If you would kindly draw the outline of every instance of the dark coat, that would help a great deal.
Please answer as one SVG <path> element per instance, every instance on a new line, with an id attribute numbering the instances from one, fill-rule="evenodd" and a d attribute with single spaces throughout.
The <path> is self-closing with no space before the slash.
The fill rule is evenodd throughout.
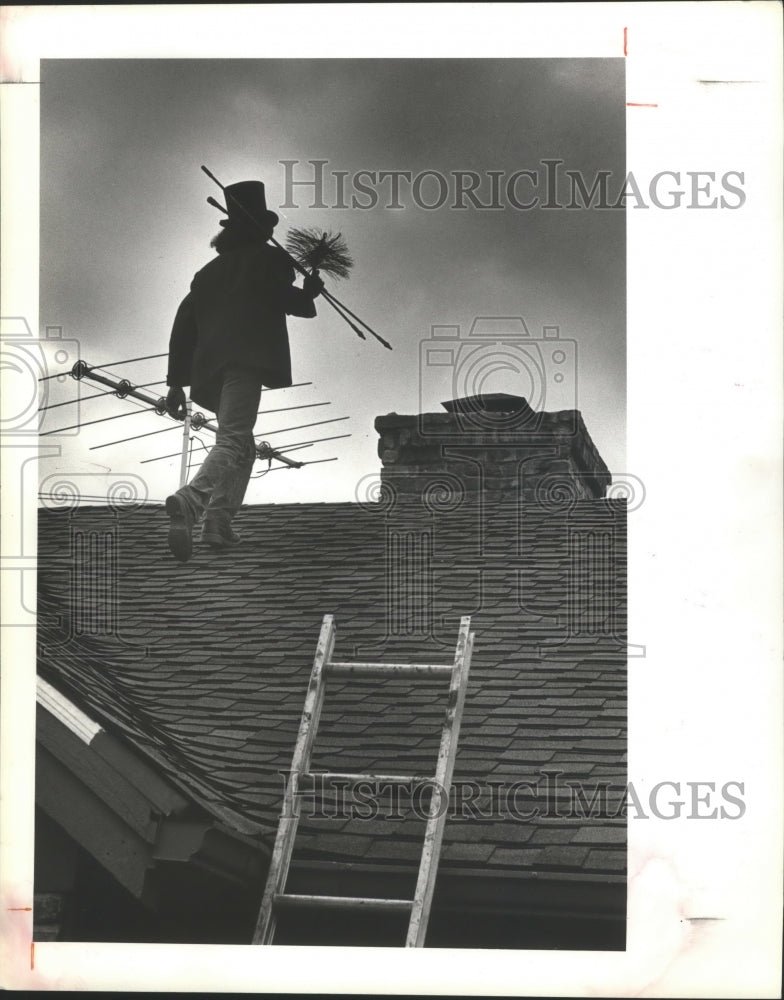
<path id="1" fill-rule="evenodd" d="M 236 364 L 259 371 L 262 384 L 272 389 L 293 384 L 286 315 L 314 318 L 316 311 L 312 297 L 293 285 L 295 273 L 287 255 L 280 249 L 264 244 L 223 251 L 195 274 L 189 293 L 178 308 L 170 340 L 167 385 L 191 386 L 190 396 L 198 405 L 217 411 L 222 373 L 227 365 Z"/>

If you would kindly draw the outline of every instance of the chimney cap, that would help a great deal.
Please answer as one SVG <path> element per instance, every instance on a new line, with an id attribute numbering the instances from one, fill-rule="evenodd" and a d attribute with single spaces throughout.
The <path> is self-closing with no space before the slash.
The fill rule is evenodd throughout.
<path id="1" fill-rule="evenodd" d="M 522 412 L 534 413 L 528 402 L 524 397 L 505 393 L 487 393 L 468 396 L 442 402 L 442 406 L 449 412 L 453 413 L 457 412 L 466 413 L 483 411 L 511 413 Z"/>

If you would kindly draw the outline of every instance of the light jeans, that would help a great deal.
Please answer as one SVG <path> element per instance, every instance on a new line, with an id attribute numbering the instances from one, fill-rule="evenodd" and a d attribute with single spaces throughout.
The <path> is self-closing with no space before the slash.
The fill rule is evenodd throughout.
<path id="1" fill-rule="evenodd" d="M 187 504 L 196 522 L 205 512 L 233 518 L 242 503 L 256 456 L 253 430 L 257 417 L 262 388 L 260 373 L 251 369 L 230 367 L 225 370 L 217 413 L 218 427 L 215 443 L 192 481 L 176 492 Z"/>

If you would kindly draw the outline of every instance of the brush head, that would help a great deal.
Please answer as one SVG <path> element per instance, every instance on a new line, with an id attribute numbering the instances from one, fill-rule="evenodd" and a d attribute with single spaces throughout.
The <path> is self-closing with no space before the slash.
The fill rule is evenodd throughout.
<path id="1" fill-rule="evenodd" d="M 286 249 L 301 265 L 311 270 L 315 269 L 339 279 L 347 278 L 354 263 L 342 234 L 325 233 L 318 229 L 310 228 L 308 229 L 291 229 L 287 234 Z"/>

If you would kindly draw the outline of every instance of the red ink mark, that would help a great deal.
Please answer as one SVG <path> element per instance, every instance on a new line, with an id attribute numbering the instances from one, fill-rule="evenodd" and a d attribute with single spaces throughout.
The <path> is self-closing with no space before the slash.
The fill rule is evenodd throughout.
<path id="1" fill-rule="evenodd" d="M 623 53 L 626 57 L 628 53 L 627 45 L 628 39 L 628 28 L 624 27 L 623 32 L 624 32 Z"/>
<path id="2" fill-rule="evenodd" d="M 626 102 L 626 106 L 635 107 L 658 107 L 658 103 L 646 103 L 630 102 Z"/>
<path id="3" fill-rule="evenodd" d="M 30 949 L 30 966 L 32 972 L 34 969 L 34 942 L 31 942 Z"/>
<path id="4" fill-rule="evenodd" d="M 15 907 L 13 908 L 8 908 L 11 912 L 20 911 L 28 912 L 32 911 L 32 907 Z"/>

